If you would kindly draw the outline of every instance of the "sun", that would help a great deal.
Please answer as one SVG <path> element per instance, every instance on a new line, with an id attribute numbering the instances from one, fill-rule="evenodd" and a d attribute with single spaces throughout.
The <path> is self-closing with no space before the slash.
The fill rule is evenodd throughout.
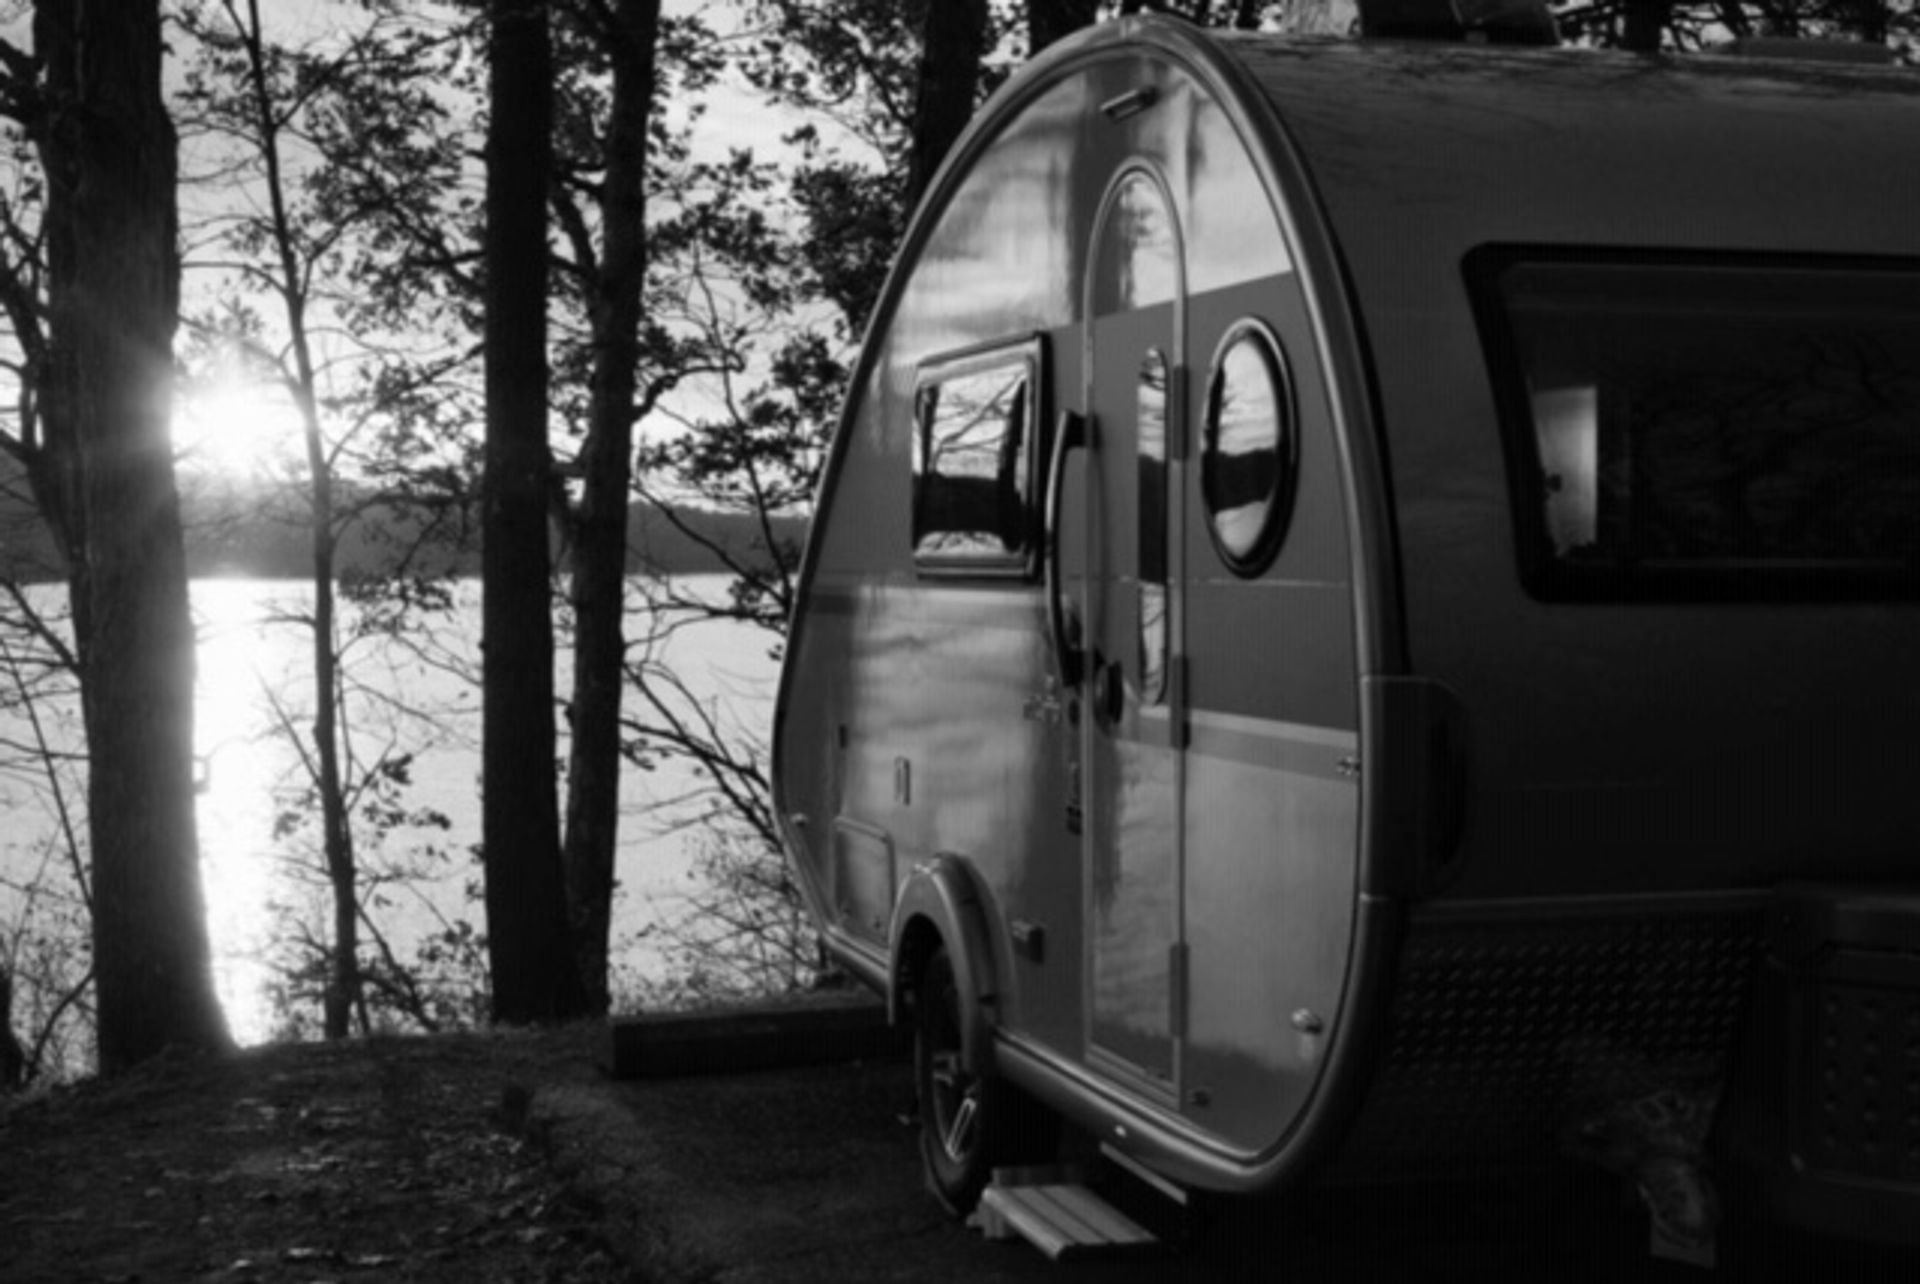
<path id="1" fill-rule="evenodd" d="M 181 468 L 238 480 L 283 473 L 301 454 L 300 416 L 282 390 L 256 383 L 219 380 L 196 387 L 182 389 L 177 399 L 172 428 L 176 456 Z"/>

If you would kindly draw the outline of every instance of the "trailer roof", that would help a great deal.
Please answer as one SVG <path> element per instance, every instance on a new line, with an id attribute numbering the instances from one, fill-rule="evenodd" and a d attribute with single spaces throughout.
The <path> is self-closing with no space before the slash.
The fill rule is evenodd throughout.
<path id="1" fill-rule="evenodd" d="M 1453 263 L 1475 243 L 1532 242 L 1887 255 L 1920 253 L 1920 222 L 1910 217 L 1914 183 L 1920 179 L 1920 73 L 1901 68 L 1714 55 L 1668 58 L 1569 49 L 1530 50 L 1420 42 L 1379 42 L 1224 35 L 1217 41 L 1272 106 L 1304 159 L 1338 237 L 1357 271 L 1369 260 L 1438 255 Z"/>

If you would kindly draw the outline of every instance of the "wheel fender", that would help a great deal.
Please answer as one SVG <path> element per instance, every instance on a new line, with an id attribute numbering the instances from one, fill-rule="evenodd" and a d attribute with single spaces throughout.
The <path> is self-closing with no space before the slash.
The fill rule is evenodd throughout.
<path id="1" fill-rule="evenodd" d="M 915 866 L 904 881 L 897 897 L 889 933 L 890 968 L 887 1001 L 888 1019 L 896 1025 L 905 1019 L 907 994 L 917 979 L 914 973 L 929 948 L 924 937 L 933 933 L 948 950 L 960 995 L 962 1054 L 968 1070 L 979 1075 L 991 1070 L 992 1028 L 996 998 L 987 909 L 969 864 L 960 856 L 944 853 Z"/>

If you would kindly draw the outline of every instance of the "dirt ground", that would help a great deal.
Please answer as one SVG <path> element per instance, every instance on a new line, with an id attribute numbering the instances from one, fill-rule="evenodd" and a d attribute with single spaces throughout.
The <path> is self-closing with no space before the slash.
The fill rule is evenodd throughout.
<path id="1" fill-rule="evenodd" d="M 166 1057 L 127 1076 L 0 1103 L 0 1284 L 196 1281 L 355 1281 L 784 1284 L 903 1281 L 919 1284 L 1165 1284 L 1286 1278 L 1296 1284 L 1494 1284 L 1498 1281 L 1609 1284 L 1647 1278 L 1682 1284 L 1749 1278 L 1746 1271 L 1706 1273 L 1649 1261 L 1642 1226 L 1621 1213 L 1621 1193 L 1596 1169 L 1565 1185 L 1308 1195 L 1277 1209 L 1242 1204 L 1196 1239 L 1142 1260 L 1052 1265 L 1025 1243 L 992 1243 L 945 1217 L 920 1183 L 909 1067 L 898 1057 L 629 1080 L 608 1079 L 596 1065 L 608 1032 L 600 1026 L 537 1034 L 507 1033 L 269 1047 L 226 1059 Z M 1879 1255 L 1852 1263 L 1825 1248 L 1774 1264 L 1777 1277 L 1864 1283 L 1912 1276 Z"/>
<path id="2" fill-rule="evenodd" d="M 569 1192 L 537 1149 L 518 1138 L 518 1125 L 534 1087 L 591 1080 L 591 1029 L 544 1034 L 503 1034 L 274 1047 L 222 1059 L 167 1056 L 118 1080 L 83 1084 L 41 1097 L 0 1102 L 0 1279 L 12 1284 L 159 1281 L 575 1281 L 592 1284 L 638 1278 L 602 1246 L 593 1210 Z"/>

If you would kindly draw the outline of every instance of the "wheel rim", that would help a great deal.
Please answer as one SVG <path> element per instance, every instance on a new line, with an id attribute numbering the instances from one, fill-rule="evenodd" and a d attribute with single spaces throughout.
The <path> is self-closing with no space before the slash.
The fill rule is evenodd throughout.
<path id="1" fill-rule="evenodd" d="M 944 977 L 932 996 L 935 1003 L 928 1032 L 929 1078 L 933 1132 L 943 1156 L 951 1163 L 964 1166 L 978 1144 L 982 1091 L 981 1079 L 965 1067 L 959 1024 L 957 988 L 949 977 Z"/>
<path id="2" fill-rule="evenodd" d="M 980 1097 L 980 1082 L 962 1068 L 960 1054 L 956 1049 L 935 1053 L 932 1071 L 933 1100 L 936 1128 L 941 1148 L 949 1160 L 960 1163 L 969 1157 L 977 1140 Z"/>

